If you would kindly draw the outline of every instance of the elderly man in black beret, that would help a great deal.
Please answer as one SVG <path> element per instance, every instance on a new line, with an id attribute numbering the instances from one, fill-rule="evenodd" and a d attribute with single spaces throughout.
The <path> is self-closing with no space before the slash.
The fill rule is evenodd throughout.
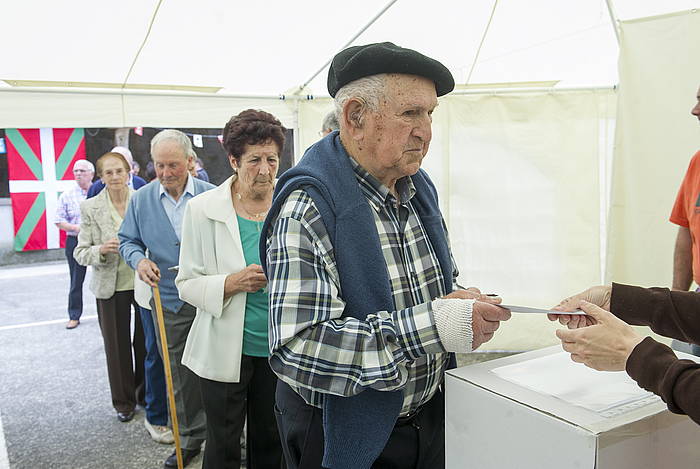
<path id="1" fill-rule="evenodd" d="M 470 352 L 491 338 L 509 312 L 493 304 L 501 301 L 480 294 L 478 289 L 455 289 L 457 275 L 434 185 L 420 167 L 430 145 L 432 114 L 438 98 L 455 88 L 451 73 L 440 62 L 389 42 L 348 48 L 336 55 L 329 70 L 328 90 L 334 98 L 341 131 L 333 132 L 308 149 L 300 163 L 281 177 L 263 231 L 260 254 L 269 279 L 271 366 L 280 379 L 276 397 L 277 420 L 289 468 L 439 468 L 444 466 L 444 401 L 441 386 L 453 352 Z"/>

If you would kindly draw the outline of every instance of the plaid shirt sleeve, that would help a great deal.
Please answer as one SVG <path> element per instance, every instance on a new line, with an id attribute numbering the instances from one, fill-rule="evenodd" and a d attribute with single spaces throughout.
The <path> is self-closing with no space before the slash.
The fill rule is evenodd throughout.
<path id="1" fill-rule="evenodd" d="M 355 395 L 368 387 L 380 390 L 395 390 L 405 385 L 408 379 L 407 363 L 420 356 L 445 352 L 439 339 L 430 302 L 397 311 L 371 311 L 364 320 L 343 316 L 345 304 L 342 299 L 332 246 L 321 218 L 311 198 L 302 189 L 292 193 L 284 204 L 267 240 L 270 299 L 270 329 L 271 367 L 281 379 L 291 385 L 319 392 L 345 396 Z"/>

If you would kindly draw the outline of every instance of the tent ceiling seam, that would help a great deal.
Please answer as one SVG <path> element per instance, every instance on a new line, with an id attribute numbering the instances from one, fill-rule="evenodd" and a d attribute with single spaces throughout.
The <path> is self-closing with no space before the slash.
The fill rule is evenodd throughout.
<path id="1" fill-rule="evenodd" d="M 468 75 L 465 84 L 469 84 L 471 77 L 479 57 L 481 50 L 486 38 L 491 24 L 498 4 L 498 0 L 494 0 L 493 7 L 488 21 L 483 34 L 479 45 L 472 64 Z"/>
<path id="2" fill-rule="evenodd" d="M 336 53 L 348 47 L 362 34 L 382 16 L 392 5 L 399 0 L 390 0 L 373 18 L 336 52 Z M 332 57 L 326 61 L 322 67 L 317 70 L 314 74 L 301 85 L 298 88 L 297 92 L 301 91 L 325 69 L 332 61 L 333 57 Z"/>
<path id="3" fill-rule="evenodd" d="M 152 16 L 145 36 L 139 48 L 136 53 L 122 84 L 122 88 L 124 88 L 129 79 L 135 65 L 142 51 L 146 44 L 149 37 L 156 17 L 163 0 L 159 0 L 156 6 Z"/>
<path id="4" fill-rule="evenodd" d="M 619 46 L 620 42 L 619 31 L 619 21 L 615 12 L 612 0 L 606 0 L 606 3 L 610 18 L 612 26 L 614 31 L 618 46 Z"/>

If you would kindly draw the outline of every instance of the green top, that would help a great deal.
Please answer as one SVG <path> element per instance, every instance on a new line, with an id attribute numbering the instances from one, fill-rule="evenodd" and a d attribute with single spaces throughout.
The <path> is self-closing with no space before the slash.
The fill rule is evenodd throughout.
<path id="1" fill-rule="evenodd" d="M 252 293 L 247 293 L 243 340 L 243 354 L 248 356 L 263 357 L 269 356 L 268 335 L 268 298 L 267 287 Z M 259 242 L 263 222 L 257 222 L 237 216 L 240 234 L 246 265 L 255 264 L 260 265 Z"/>
<path id="2" fill-rule="evenodd" d="M 117 273 L 116 286 L 115 291 L 119 292 L 123 291 L 134 290 L 134 270 L 129 267 L 121 256 L 118 253 L 119 259 Z M 123 221 L 123 217 L 118 212 L 112 202 L 108 192 L 107 193 L 107 197 L 109 204 L 110 214 L 116 230 L 118 231 Z M 128 204 L 130 198 L 130 194 L 128 194 L 126 203 Z M 108 191 L 105 187 L 103 190 Z"/>

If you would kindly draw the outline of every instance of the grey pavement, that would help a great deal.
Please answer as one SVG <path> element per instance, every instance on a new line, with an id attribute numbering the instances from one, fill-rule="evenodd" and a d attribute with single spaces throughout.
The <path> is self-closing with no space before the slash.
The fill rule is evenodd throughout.
<path id="1" fill-rule="evenodd" d="M 136 468 L 143 469 L 162 468 L 164 459 L 173 451 L 174 446 L 157 444 L 151 440 L 143 425 L 144 412 L 141 408 L 130 423 L 120 423 L 111 405 L 103 344 L 96 316 L 95 300 L 88 288 L 90 269 L 84 287 L 84 311 L 80 326 L 73 330 L 66 330 L 67 314 L 68 269 L 65 261 L 33 266 L 0 268 L 0 469 L 49 468 Z M 198 469 L 202 465 L 200 455 L 188 468 Z"/>
<path id="2" fill-rule="evenodd" d="M 173 450 L 174 446 L 157 444 L 151 440 L 143 425 L 144 413 L 141 408 L 130 423 L 119 423 L 111 405 L 103 344 L 96 316 L 95 298 L 88 289 L 90 268 L 84 286 L 84 311 L 80 326 L 73 330 L 65 330 L 68 281 L 68 265 L 64 261 L 29 266 L 0 268 L 0 469 L 87 468 L 155 469 L 163 467 L 162 462 Z M 499 357 L 510 353 L 473 353 L 458 356 L 460 366 Z M 201 469 L 201 454 L 187 468 Z"/>

